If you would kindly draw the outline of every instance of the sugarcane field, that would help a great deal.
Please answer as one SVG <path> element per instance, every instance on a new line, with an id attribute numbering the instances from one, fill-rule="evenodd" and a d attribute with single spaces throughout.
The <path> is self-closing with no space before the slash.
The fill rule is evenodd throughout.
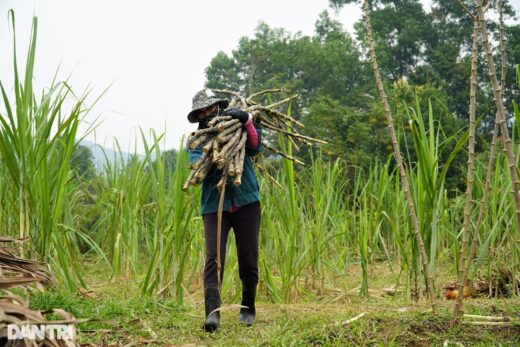
<path id="1" fill-rule="evenodd" d="M 0 15 L 0 347 L 267 346 L 520 346 L 520 0 L 146 0 L 1 0 Z"/>

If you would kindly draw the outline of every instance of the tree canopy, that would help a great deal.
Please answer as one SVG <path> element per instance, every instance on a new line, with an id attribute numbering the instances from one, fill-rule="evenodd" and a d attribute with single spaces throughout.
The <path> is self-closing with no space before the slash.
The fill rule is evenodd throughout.
<path id="1" fill-rule="evenodd" d="M 247 94 L 270 88 L 287 88 L 302 95 L 292 106 L 292 112 L 306 124 L 307 134 L 329 140 L 329 145 L 324 146 L 324 152 L 331 156 L 341 156 L 350 164 L 360 166 L 368 165 L 376 159 L 386 160 L 392 149 L 367 54 L 366 34 L 363 22 L 354 23 L 355 35 L 350 35 L 339 21 L 335 20 L 328 11 L 323 11 L 316 20 L 314 35 L 292 34 L 282 28 L 272 28 L 260 21 L 253 37 L 242 37 L 230 55 L 220 52 L 213 58 L 206 70 L 207 87 L 231 89 Z M 442 120 L 443 133 L 448 137 L 456 133 L 466 126 L 468 114 L 471 34 L 472 30 L 471 19 L 458 4 L 450 0 L 434 0 L 429 9 L 425 9 L 420 0 L 406 0 L 394 1 L 372 1 L 372 20 L 379 65 L 386 82 L 392 108 L 396 111 L 397 120 L 402 126 L 401 137 L 405 142 L 406 107 L 415 106 L 416 96 L 426 111 L 429 99 L 433 102 L 436 119 Z M 479 67 L 478 115 L 483 116 L 478 135 L 487 139 L 494 122 L 494 108 L 490 89 L 483 55 Z M 520 25 L 510 25 L 505 28 L 507 39 L 507 77 L 506 96 L 508 107 L 519 94 L 514 82 L 514 65 L 520 62 Z M 356 1 L 348 0 L 330 0 L 333 10 Z M 508 1 L 504 1 L 505 17 L 511 17 L 514 13 Z M 493 21 L 490 26 L 497 41 L 498 24 Z M 454 161 L 463 163 L 463 158 Z"/>

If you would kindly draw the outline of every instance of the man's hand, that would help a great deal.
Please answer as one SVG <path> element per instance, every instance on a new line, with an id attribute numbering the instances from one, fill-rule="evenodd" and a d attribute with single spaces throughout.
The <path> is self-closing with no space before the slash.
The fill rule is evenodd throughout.
<path id="1" fill-rule="evenodd" d="M 240 108 L 229 108 L 224 111 L 224 114 L 230 116 L 234 119 L 238 119 L 242 124 L 245 124 L 251 117 L 252 116 L 248 113 L 239 109 Z"/>

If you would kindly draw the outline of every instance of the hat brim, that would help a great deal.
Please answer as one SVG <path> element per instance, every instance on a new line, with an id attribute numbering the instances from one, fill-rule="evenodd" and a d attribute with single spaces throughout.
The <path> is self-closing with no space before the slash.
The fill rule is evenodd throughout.
<path id="1" fill-rule="evenodd" d="M 219 106 L 222 110 L 226 109 L 229 105 L 229 100 L 225 99 L 217 99 L 213 102 L 208 104 L 202 107 L 196 108 L 198 109 L 193 109 L 187 116 L 189 122 L 192 123 L 197 123 L 199 120 L 197 116 L 198 112 L 202 109 L 209 107 L 215 104 L 219 104 Z"/>

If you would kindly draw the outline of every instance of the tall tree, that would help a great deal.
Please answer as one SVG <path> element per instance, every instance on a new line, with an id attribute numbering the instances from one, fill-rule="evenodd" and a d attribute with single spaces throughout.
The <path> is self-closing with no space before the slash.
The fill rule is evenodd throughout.
<path id="1" fill-rule="evenodd" d="M 362 139 L 358 138 L 354 143 L 356 148 L 346 146 L 341 139 L 357 137 L 358 133 L 349 133 L 356 130 L 353 124 L 359 125 L 359 114 L 368 110 L 373 99 L 369 66 L 362 59 L 362 55 L 355 42 L 340 24 L 325 11 L 320 14 L 315 26 L 315 34 L 311 36 L 292 35 L 283 29 L 271 28 L 266 23 L 260 23 L 253 38 L 244 37 L 240 39 L 237 49 L 229 56 L 222 52 L 217 54 L 206 71 L 207 81 L 206 85 L 211 88 L 224 88 L 237 90 L 247 94 L 272 87 L 284 87 L 296 92 L 301 96 L 292 106 L 293 115 L 301 119 L 308 125 L 307 134 L 316 134 L 332 143 L 325 150 L 332 155 L 341 155 L 351 158 L 365 158 L 370 156 L 370 146 L 368 138 Z M 370 131 L 370 123 L 364 126 Z M 362 150 L 354 156 L 349 155 Z"/>
<path id="2" fill-rule="evenodd" d="M 372 24 L 380 68 L 384 78 L 391 82 L 404 78 L 417 85 L 430 84 L 444 90 L 448 96 L 447 105 L 458 117 L 467 120 L 468 99 L 467 94 L 469 87 L 472 22 L 462 7 L 454 0 L 433 0 L 430 7 L 426 10 L 420 0 L 372 0 Z M 493 129 L 495 112 L 488 101 L 493 97 L 490 88 L 481 88 L 477 102 L 478 106 L 477 113 L 487 115 L 481 123 L 480 130 L 488 133 Z M 366 34 L 363 24 L 360 22 L 355 25 L 358 39 L 366 50 Z M 337 10 L 347 4 L 354 3 L 360 4 L 359 0 L 329 0 L 330 6 Z M 498 43 L 498 23 L 496 19 L 489 24 L 494 41 Z M 515 15 L 509 1 L 505 0 L 504 5 L 504 12 L 506 19 Z M 512 100 L 514 83 L 508 80 L 505 97 L 508 101 Z M 479 69 L 481 75 L 478 80 L 486 80 L 487 68 L 482 57 Z M 508 59 L 508 75 L 513 75 L 515 60 Z M 514 26 L 505 26 L 508 37 L 517 30 Z M 508 50 L 519 45 L 512 39 L 508 44 Z M 475 3 L 470 2 L 469 6 L 474 10 Z M 496 12 L 497 3 L 493 3 Z"/>

